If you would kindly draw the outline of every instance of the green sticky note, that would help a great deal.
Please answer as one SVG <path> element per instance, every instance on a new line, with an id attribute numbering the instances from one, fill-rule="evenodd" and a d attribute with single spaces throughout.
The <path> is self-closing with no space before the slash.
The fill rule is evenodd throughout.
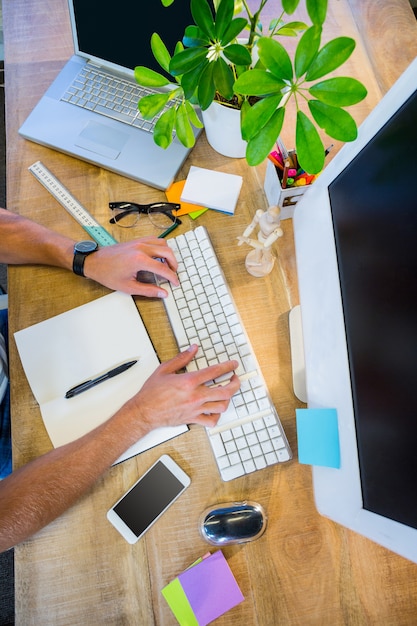
<path id="1" fill-rule="evenodd" d="M 181 584 L 177 577 L 161 590 L 163 595 L 170 607 L 177 620 L 181 626 L 199 626 L 198 622 L 193 611 Z"/>
<path id="2" fill-rule="evenodd" d="M 340 450 L 337 413 L 336 409 L 330 408 L 322 409 L 296 409 L 296 418 L 299 462 L 304 464 L 340 468 Z"/>
<path id="3" fill-rule="evenodd" d="M 189 215 L 192 219 L 196 219 L 197 218 L 201 215 L 205 213 L 208 209 L 209 208 L 205 208 L 189 213 Z"/>

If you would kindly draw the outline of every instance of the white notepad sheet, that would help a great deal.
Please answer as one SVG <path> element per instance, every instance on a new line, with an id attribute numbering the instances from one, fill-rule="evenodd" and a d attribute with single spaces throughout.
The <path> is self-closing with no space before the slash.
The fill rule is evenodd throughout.
<path id="1" fill-rule="evenodd" d="M 237 202 L 240 192 L 243 180 L 241 176 L 193 166 L 191 166 L 181 195 L 181 201 L 199 205 L 230 214 L 234 214 Z"/>
<path id="2" fill-rule="evenodd" d="M 54 447 L 68 443 L 85 434 L 108 419 L 131 397 L 137 392 L 159 364 L 158 357 L 132 297 L 119 292 L 115 292 L 15 333 L 15 338 L 21 361 L 33 393 L 39 405 L 46 429 Z M 122 461 L 188 430 L 187 426 L 158 428 L 145 436 L 123 454 L 117 462 Z M 136 358 L 139 362 L 125 372 L 69 399 L 65 399 L 65 393 L 72 387 L 111 369 L 119 364 Z"/>

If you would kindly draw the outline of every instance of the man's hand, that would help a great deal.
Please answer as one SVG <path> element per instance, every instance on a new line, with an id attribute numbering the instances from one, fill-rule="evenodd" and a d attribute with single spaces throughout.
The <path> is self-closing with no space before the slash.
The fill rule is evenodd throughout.
<path id="1" fill-rule="evenodd" d="M 145 237 L 128 242 L 103 247 L 86 258 L 84 269 L 85 275 L 113 290 L 118 290 L 133 295 L 162 298 L 166 296 L 167 291 L 155 284 L 137 281 L 137 272 L 142 271 L 156 274 L 178 286 L 178 279 L 176 273 L 178 264 L 174 254 L 165 240 L 155 237 Z M 164 262 L 157 260 L 162 258 Z"/>
<path id="2" fill-rule="evenodd" d="M 161 364 L 145 383 L 139 392 L 127 403 L 134 406 L 134 413 L 139 416 L 142 423 L 146 422 L 151 429 L 161 426 L 171 426 L 183 424 L 197 423 L 206 426 L 213 427 L 217 422 L 221 413 L 227 409 L 230 399 L 239 388 L 240 384 L 239 378 L 233 372 L 238 366 L 237 361 L 229 361 L 211 366 L 199 371 L 187 373 L 178 373 L 195 357 L 199 346 L 193 345 L 186 350 L 167 362 Z M 210 381 L 230 372 L 230 383 L 210 387 Z"/>

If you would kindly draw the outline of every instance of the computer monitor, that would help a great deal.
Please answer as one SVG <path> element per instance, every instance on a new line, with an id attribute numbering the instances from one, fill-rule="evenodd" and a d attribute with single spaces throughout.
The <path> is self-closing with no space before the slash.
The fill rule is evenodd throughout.
<path id="1" fill-rule="evenodd" d="M 307 404 L 309 408 L 337 408 L 341 456 L 341 468 L 313 467 L 313 480 L 316 505 L 320 513 L 417 563 L 417 170 L 417 58 L 360 126 L 357 140 L 341 149 L 296 207 L 293 220 L 304 348 Z"/>

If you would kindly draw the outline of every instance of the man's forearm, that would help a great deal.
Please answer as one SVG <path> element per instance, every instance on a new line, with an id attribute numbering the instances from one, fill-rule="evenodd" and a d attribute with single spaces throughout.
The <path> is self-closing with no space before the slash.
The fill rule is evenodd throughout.
<path id="1" fill-rule="evenodd" d="M 0 209 L 0 239 L 1 243 L 0 262 L 8 264 L 38 264 L 51 265 L 71 269 L 74 242 L 70 239 L 27 219 L 7 210 Z"/>
<path id="2" fill-rule="evenodd" d="M 0 482 L 0 552 L 6 550 L 27 538 L 52 521 L 75 503 L 115 461 L 123 452 L 148 431 L 149 427 L 139 425 L 141 420 L 133 420 L 129 414 L 132 409 L 127 406 L 108 421 L 83 437 L 67 445 L 55 449 L 33 461 Z"/>

